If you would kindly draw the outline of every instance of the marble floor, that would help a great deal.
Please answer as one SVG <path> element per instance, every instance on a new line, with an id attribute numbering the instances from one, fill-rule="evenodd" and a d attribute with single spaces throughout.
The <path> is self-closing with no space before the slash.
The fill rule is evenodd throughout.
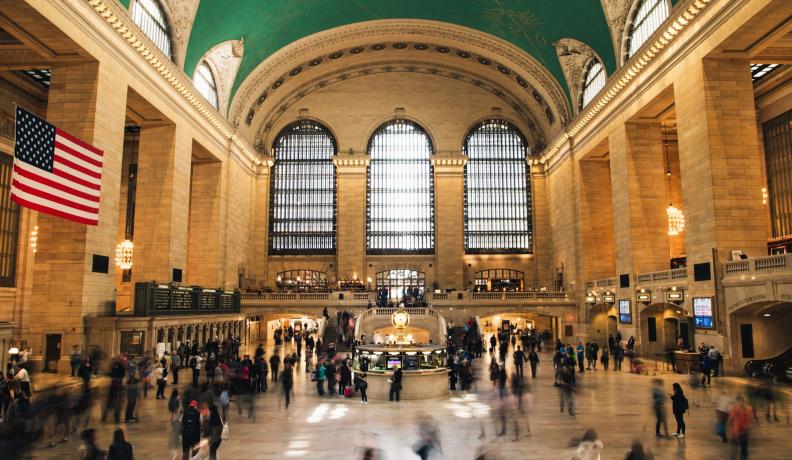
<path id="1" fill-rule="evenodd" d="M 544 354 L 537 379 L 531 382 L 532 406 L 523 416 L 515 410 L 516 402 L 507 398 L 508 431 L 505 436 L 496 437 L 501 403 L 484 373 L 479 371 L 476 391 L 466 395 L 456 391 L 448 398 L 427 401 L 377 402 L 361 405 L 359 398 L 317 397 L 302 363 L 296 375 L 295 397 L 287 412 L 277 390 L 260 395 L 255 401 L 256 422 L 236 414 L 234 402 L 229 413 L 230 436 L 219 448 L 218 457 L 222 459 L 259 459 L 318 458 L 355 459 L 360 446 L 378 446 L 389 460 L 418 458 L 411 448 L 419 438 L 418 421 L 426 415 L 433 417 L 439 430 L 442 448 L 433 458 L 472 459 L 484 449 L 487 459 L 573 459 L 575 450 L 569 446 L 574 438 L 580 438 L 589 427 L 596 430 L 604 446 L 601 457 L 605 459 L 623 459 L 634 439 L 639 439 L 659 459 L 682 459 L 697 460 L 729 458 L 730 450 L 714 433 L 714 399 L 721 390 L 733 396 L 745 391 L 745 379 L 734 377 L 713 378 L 712 387 L 705 389 L 691 389 L 687 376 L 663 372 L 657 374 L 668 393 L 673 382 L 681 383 L 692 406 L 686 417 L 688 435 L 684 440 L 654 437 L 654 420 L 650 405 L 651 376 L 601 370 L 579 374 L 575 417 L 559 412 L 559 394 L 553 383 L 551 358 Z M 139 424 L 121 424 L 135 449 L 135 458 L 147 460 L 173 458 L 169 448 L 169 428 L 166 400 L 155 400 L 152 392 L 138 403 Z M 792 459 L 792 427 L 787 420 L 771 424 L 764 420 L 764 406 L 759 406 L 760 421 L 751 438 L 751 459 Z M 31 448 L 29 459 L 75 458 L 79 442 L 74 435 L 67 441 L 48 448 L 44 439 Z M 99 445 L 104 448 L 109 445 L 115 425 L 99 423 L 97 408 L 91 422 L 96 429 Z M 515 419 L 523 426 L 530 425 L 531 434 L 515 440 L 513 427 Z M 668 402 L 669 430 L 675 429 Z M 478 360 L 477 366 L 488 365 L 489 357 Z M 182 383 L 188 380 L 188 370 L 182 370 Z"/>

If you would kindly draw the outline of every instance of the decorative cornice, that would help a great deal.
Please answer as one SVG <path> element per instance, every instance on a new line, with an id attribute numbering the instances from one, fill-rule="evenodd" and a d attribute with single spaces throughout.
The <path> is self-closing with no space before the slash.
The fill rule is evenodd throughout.
<path id="1" fill-rule="evenodd" d="M 104 0 L 83 0 L 113 29 L 174 89 L 224 137 L 229 140 L 239 148 L 251 162 L 258 164 L 258 160 L 253 149 L 230 125 L 217 111 L 204 101 L 194 88 L 190 79 L 160 52 L 121 9 L 112 1 L 108 2 Z"/>
<path id="2" fill-rule="evenodd" d="M 338 167 L 365 167 L 369 166 L 370 162 L 370 157 L 367 155 L 358 155 L 338 156 L 338 155 L 333 158 L 334 165 Z"/>
<path id="3" fill-rule="evenodd" d="M 269 88 L 266 82 L 277 82 L 277 77 L 286 67 L 293 68 L 293 63 L 303 61 L 305 56 L 313 53 L 315 49 L 337 45 L 348 49 L 340 50 L 343 56 L 354 47 L 350 43 L 363 41 L 375 44 L 383 40 L 388 41 L 394 39 L 389 37 L 410 37 L 417 42 L 427 37 L 459 43 L 474 49 L 483 49 L 512 66 L 512 71 L 519 71 L 530 77 L 542 91 L 552 100 L 553 109 L 563 127 L 570 118 L 568 101 L 558 81 L 535 59 L 524 51 L 509 43 L 475 30 L 434 21 L 416 20 L 378 20 L 344 26 L 318 33 L 300 40 L 276 53 L 261 63 L 246 79 L 239 88 L 232 105 L 230 112 L 234 124 L 239 126 L 243 116 L 257 99 L 260 92 L 265 88 Z M 473 58 L 473 52 L 461 50 Z"/>
<path id="4" fill-rule="evenodd" d="M 265 151 L 273 135 L 272 129 L 276 127 L 277 121 L 286 111 L 304 97 L 327 86 L 354 78 L 380 73 L 397 72 L 413 72 L 424 73 L 466 82 L 491 93 L 502 100 L 521 117 L 522 121 L 530 132 L 529 137 L 538 151 L 546 145 L 546 135 L 541 129 L 545 126 L 538 121 L 543 107 L 538 104 L 528 105 L 519 97 L 494 82 L 446 65 L 431 62 L 415 61 L 382 61 L 361 64 L 347 68 L 337 69 L 332 72 L 317 76 L 315 79 L 308 81 L 293 89 L 275 103 L 261 124 L 254 138 L 254 148 L 258 151 Z M 535 113 L 531 107 L 538 109 L 540 114 Z M 536 99 L 526 99 L 531 102 Z"/>
<path id="5" fill-rule="evenodd" d="M 553 158 L 566 143 L 573 141 L 575 136 L 581 131 L 618 96 L 640 75 L 649 64 L 653 63 L 666 47 L 671 44 L 680 33 L 710 4 L 714 0 L 691 0 L 689 5 L 680 12 L 667 28 L 656 31 L 654 35 L 655 40 L 644 45 L 640 54 L 635 56 L 616 74 L 609 81 L 598 97 L 581 112 L 566 132 L 562 133 L 542 155 L 542 163 L 553 162 L 557 164 L 557 160 Z"/>

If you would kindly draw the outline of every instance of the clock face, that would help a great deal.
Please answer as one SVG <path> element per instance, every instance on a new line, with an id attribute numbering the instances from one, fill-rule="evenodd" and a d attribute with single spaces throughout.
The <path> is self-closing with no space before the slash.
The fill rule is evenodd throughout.
<path id="1" fill-rule="evenodd" d="M 403 328 L 407 326 L 409 322 L 409 314 L 405 311 L 396 311 L 392 316 L 392 323 L 395 327 L 399 328 Z"/>

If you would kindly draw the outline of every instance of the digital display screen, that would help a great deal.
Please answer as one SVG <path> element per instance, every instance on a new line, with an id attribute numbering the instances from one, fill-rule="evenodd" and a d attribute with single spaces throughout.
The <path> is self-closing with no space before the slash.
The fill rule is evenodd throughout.
<path id="1" fill-rule="evenodd" d="M 627 324 L 633 323 L 632 322 L 631 309 L 630 300 L 621 299 L 619 302 L 619 319 L 620 323 Z"/>
<path id="2" fill-rule="evenodd" d="M 714 327 L 712 297 L 703 297 L 701 298 L 693 298 L 694 322 L 695 327 L 698 328 L 712 329 Z"/>
<path id="3" fill-rule="evenodd" d="M 392 370 L 394 366 L 400 368 L 402 367 L 402 363 L 400 358 L 396 357 L 388 357 L 387 362 L 387 368 Z"/>

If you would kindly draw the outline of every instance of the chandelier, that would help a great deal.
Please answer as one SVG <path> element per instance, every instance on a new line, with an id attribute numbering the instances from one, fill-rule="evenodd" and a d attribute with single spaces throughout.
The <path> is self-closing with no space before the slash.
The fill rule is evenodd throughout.
<path id="1" fill-rule="evenodd" d="M 668 236 L 674 236 L 678 235 L 684 231 L 685 224 L 685 220 L 684 215 L 682 211 L 670 204 L 666 210 L 668 221 Z"/>
<path id="2" fill-rule="evenodd" d="M 133 246 L 133 242 L 127 239 L 117 245 L 116 250 L 116 264 L 120 269 L 125 270 L 129 270 L 132 268 Z"/>
<path id="3" fill-rule="evenodd" d="M 667 135 L 667 127 L 664 123 L 663 128 L 663 139 L 665 158 L 666 175 L 668 184 L 669 204 L 666 210 L 668 223 L 668 236 L 676 236 L 684 231 L 685 221 L 684 215 L 681 210 L 672 205 L 672 190 L 671 177 L 672 173 L 670 165 L 668 144 Z"/>

